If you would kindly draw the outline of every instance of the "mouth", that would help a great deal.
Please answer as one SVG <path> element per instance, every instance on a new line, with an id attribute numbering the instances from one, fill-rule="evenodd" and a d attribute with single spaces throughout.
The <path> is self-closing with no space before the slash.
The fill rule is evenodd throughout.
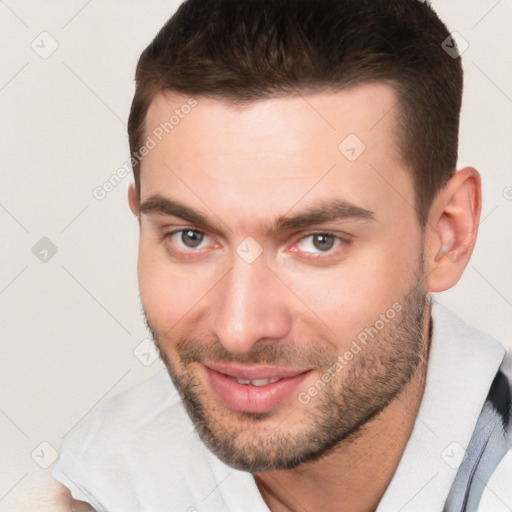
<path id="1" fill-rule="evenodd" d="M 212 364 L 201 365 L 206 375 L 206 379 L 210 388 L 216 397 L 227 407 L 235 411 L 244 412 L 260 413 L 267 412 L 275 408 L 292 395 L 297 388 L 308 376 L 314 370 L 302 368 L 291 368 L 243 366 Z"/>

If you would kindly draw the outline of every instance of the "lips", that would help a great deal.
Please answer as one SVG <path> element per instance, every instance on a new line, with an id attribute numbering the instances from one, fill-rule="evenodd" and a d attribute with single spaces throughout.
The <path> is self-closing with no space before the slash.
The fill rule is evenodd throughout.
<path id="1" fill-rule="evenodd" d="M 311 369 L 303 368 L 289 368 L 266 366 L 242 366 L 231 364 L 207 364 L 202 367 L 206 373 L 206 379 L 213 392 L 228 408 L 239 411 L 258 413 L 266 412 L 276 407 L 293 393 L 296 389 L 311 372 Z"/>

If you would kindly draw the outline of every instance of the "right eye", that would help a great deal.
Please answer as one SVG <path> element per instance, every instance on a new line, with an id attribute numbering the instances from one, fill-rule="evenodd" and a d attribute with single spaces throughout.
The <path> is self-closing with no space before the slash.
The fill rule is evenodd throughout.
<path id="1" fill-rule="evenodd" d="M 205 235 L 203 232 L 197 230 L 191 229 L 183 229 L 172 232 L 165 235 L 173 242 L 180 246 L 181 249 L 195 249 L 200 248 L 201 243 L 204 241 Z"/>

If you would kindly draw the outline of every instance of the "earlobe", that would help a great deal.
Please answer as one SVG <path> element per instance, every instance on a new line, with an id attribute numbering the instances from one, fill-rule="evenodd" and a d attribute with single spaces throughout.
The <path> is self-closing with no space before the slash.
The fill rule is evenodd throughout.
<path id="1" fill-rule="evenodd" d="M 128 194 L 128 201 L 130 209 L 132 212 L 134 216 L 139 217 L 139 201 L 137 192 L 135 187 L 133 183 L 129 185 Z"/>
<path id="2" fill-rule="evenodd" d="M 476 240 L 481 210 L 481 182 L 479 173 L 473 168 L 467 167 L 457 171 L 439 193 L 431 207 L 427 229 L 427 236 L 425 252 L 425 256 L 428 266 L 425 282 L 429 292 L 438 292 L 446 290 L 454 286 L 459 280 L 470 259 Z"/>

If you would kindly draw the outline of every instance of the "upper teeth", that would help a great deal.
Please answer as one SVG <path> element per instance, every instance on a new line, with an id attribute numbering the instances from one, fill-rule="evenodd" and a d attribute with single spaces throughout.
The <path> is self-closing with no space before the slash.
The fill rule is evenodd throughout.
<path id="1" fill-rule="evenodd" d="M 262 386 L 279 381 L 281 379 L 278 377 L 273 377 L 275 378 L 259 379 L 252 379 L 254 380 L 238 378 L 236 379 L 239 384 L 248 385 L 258 386 Z"/>

